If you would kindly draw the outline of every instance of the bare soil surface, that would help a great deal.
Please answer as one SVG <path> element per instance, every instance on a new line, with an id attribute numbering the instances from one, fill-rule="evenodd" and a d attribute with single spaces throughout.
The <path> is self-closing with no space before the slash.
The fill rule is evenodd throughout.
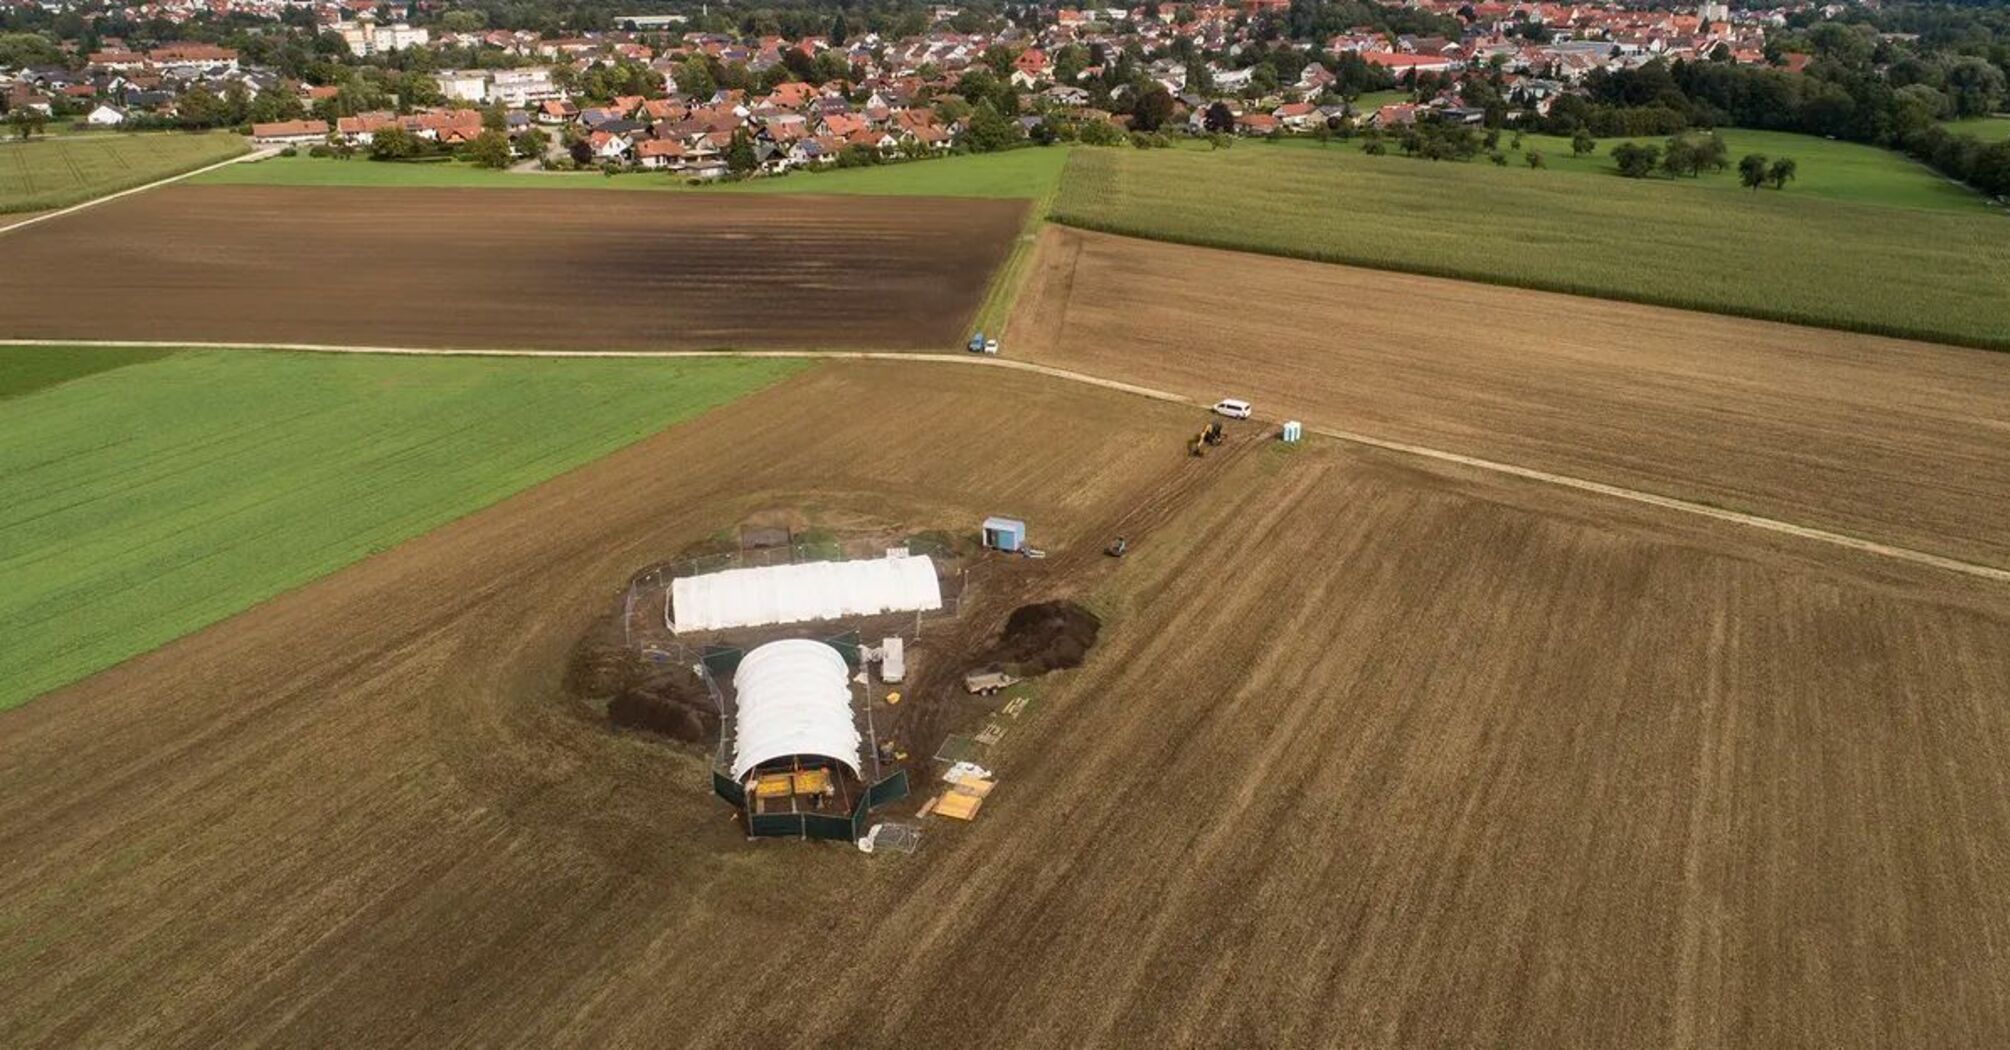
<path id="1" fill-rule="evenodd" d="M 927 198 L 759 197 L 397 189 L 171 186 L 14 231 L 0 257 L 0 329 L 12 338 L 83 338 L 574 349 L 849 348 L 952 350 L 960 345 L 992 274 L 1019 230 L 1026 202 Z"/>
<path id="2" fill-rule="evenodd" d="M 821 367 L 0 718 L 0 1045 L 1021 1045 L 1954 1046 L 2010 1042 L 2010 867 L 2010 594 L 1968 577 L 1496 475 L 1317 441 L 1289 450 L 1240 431 L 1204 462 L 1186 457 L 1194 410 L 1004 371 L 859 362 Z M 634 570 L 777 505 L 926 525 L 1012 512 L 1052 556 L 974 590 L 969 640 L 994 639 L 1020 604 L 1075 597 L 1102 620 L 1085 665 L 1042 678 L 1040 700 L 994 758 L 1003 778 L 973 825 L 930 818 L 919 854 L 865 858 L 847 847 L 744 841 L 706 783 L 704 751 L 619 732 L 567 697 L 569 658 Z M 1121 562 L 1099 552 L 1116 531 L 1134 540 Z"/>
<path id="3" fill-rule="evenodd" d="M 995 645 L 983 655 L 983 661 L 1003 668 L 1014 675 L 1035 676 L 1053 671 L 1081 667 L 1100 632 L 1100 621 L 1091 611 L 1072 601 L 1055 600 L 1024 605 L 1011 612 Z"/>
<path id="4" fill-rule="evenodd" d="M 1004 341 L 1009 353 L 1047 364 L 1150 385 L 1210 401 L 1225 396 L 1249 397 L 1266 419 L 1290 418 L 1713 504 L 1994 566 L 2010 566 L 2010 366 L 2010 355 L 1439 279 L 1166 244 L 1049 226 Z"/>

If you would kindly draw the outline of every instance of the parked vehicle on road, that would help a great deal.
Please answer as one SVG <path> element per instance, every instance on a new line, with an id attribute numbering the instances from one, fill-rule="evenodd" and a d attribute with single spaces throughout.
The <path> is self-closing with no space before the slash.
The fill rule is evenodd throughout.
<path id="1" fill-rule="evenodd" d="M 1236 419 L 1249 419 L 1253 412 L 1253 407 L 1249 401 L 1239 399 L 1229 398 L 1218 401 L 1210 408 L 1214 413 Z"/>

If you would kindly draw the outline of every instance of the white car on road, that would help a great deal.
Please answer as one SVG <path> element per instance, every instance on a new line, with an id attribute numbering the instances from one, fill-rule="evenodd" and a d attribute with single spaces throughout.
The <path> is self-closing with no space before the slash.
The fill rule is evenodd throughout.
<path id="1" fill-rule="evenodd" d="M 1231 398 L 1219 401 L 1213 405 L 1211 410 L 1217 414 L 1231 418 L 1240 419 L 1247 419 L 1251 417 L 1254 408 L 1249 401 Z"/>

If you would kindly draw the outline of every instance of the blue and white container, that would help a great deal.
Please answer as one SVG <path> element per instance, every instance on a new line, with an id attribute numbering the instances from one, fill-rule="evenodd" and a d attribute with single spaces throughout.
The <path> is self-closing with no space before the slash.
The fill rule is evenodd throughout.
<path id="1" fill-rule="evenodd" d="M 985 519 L 982 525 L 982 542 L 984 547 L 1009 552 L 1019 552 L 1025 545 L 1026 526 L 1022 521 L 996 516 Z"/>

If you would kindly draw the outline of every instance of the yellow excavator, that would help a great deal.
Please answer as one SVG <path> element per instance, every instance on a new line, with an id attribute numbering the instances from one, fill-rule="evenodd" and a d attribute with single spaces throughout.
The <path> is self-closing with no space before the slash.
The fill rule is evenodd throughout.
<path id="1" fill-rule="evenodd" d="M 1188 448 L 1191 455 L 1197 457 L 1204 456 L 1208 447 L 1222 444 L 1225 439 L 1224 429 L 1220 421 L 1211 421 L 1188 442 Z"/>

